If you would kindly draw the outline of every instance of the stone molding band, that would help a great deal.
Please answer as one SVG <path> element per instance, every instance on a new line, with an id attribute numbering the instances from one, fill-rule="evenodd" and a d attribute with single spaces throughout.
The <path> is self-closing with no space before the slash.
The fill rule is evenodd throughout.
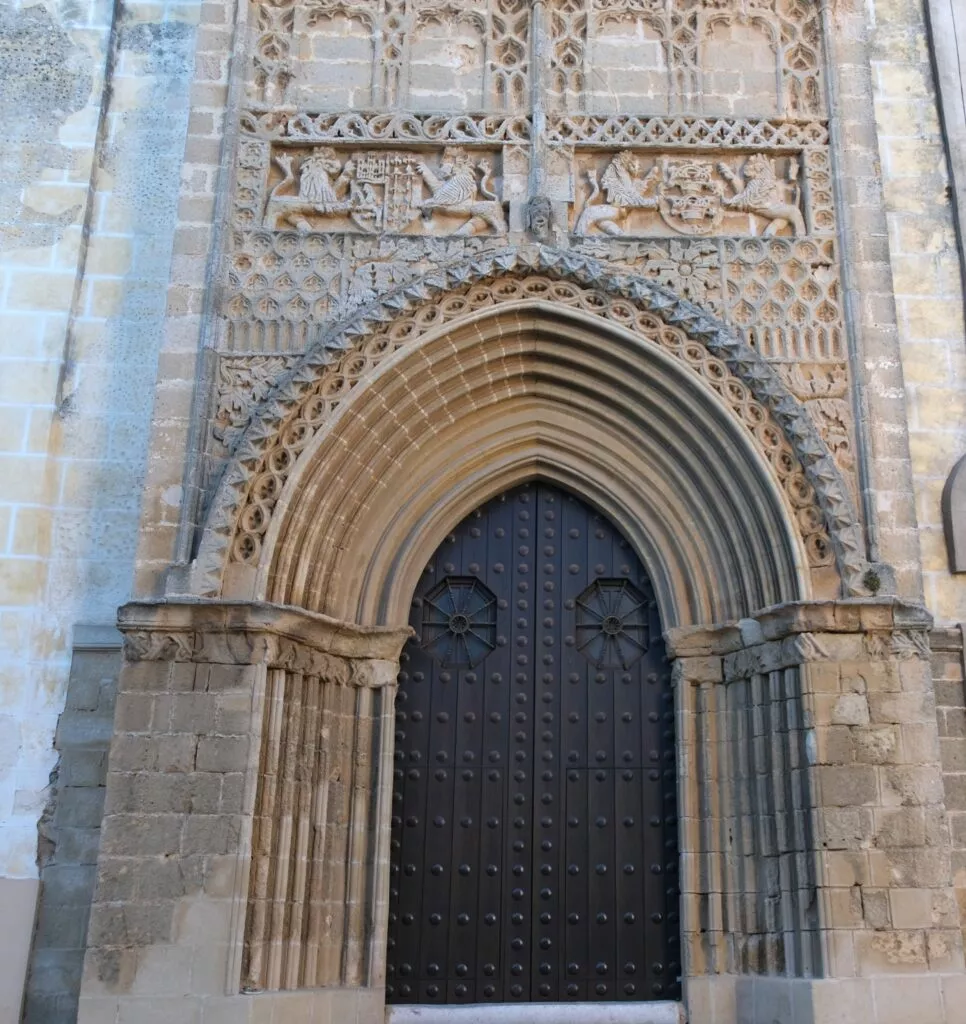
<path id="1" fill-rule="evenodd" d="M 894 598 L 817 602 L 790 602 L 757 612 L 753 617 L 738 622 L 706 626 L 672 628 L 665 635 L 669 656 L 673 658 L 722 657 L 759 644 L 814 634 L 864 634 L 870 637 L 917 637 L 916 651 L 928 659 L 928 641 L 933 619 L 923 606 Z M 823 660 L 829 656 L 816 645 L 794 664 Z M 919 637 L 925 638 L 925 648 L 918 647 Z"/>
<path id="2" fill-rule="evenodd" d="M 123 635 L 125 659 L 131 662 L 154 661 L 228 665 L 259 665 L 324 677 L 332 681 L 367 687 L 395 685 L 398 656 L 411 631 L 410 627 L 363 627 L 344 623 L 319 614 L 261 602 L 136 602 L 121 607 L 117 624 Z"/>

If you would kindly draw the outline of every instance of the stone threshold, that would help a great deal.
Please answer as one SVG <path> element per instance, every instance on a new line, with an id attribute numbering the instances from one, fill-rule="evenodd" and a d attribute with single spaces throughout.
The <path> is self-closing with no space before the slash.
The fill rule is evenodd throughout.
<path id="1" fill-rule="evenodd" d="M 636 1003 L 595 1003 L 440 1005 L 397 1005 L 387 1007 L 386 1024 L 686 1024 L 683 1003 L 665 1001 Z"/>

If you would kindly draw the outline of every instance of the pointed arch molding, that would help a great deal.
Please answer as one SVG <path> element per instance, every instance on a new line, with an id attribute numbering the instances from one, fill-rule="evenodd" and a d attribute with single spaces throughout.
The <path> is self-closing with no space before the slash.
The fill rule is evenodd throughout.
<path id="1" fill-rule="evenodd" d="M 769 364 L 722 321 L 640 277 L 583 255 L 541 246 L 511 248 L 438 269 L 358 310 L 351 318 L 325 328 L 307 352 L 280 380 L 254 411 L 250 423 L 237 442 L 208 511 L 192 573 L 192 591 L 202 597 L 221 595 L 227 569 L 234 564 L 264 567 L 272 552 L 261 549 L 279 534 L 275 511 L 288 508 L 294 499 L 289 487 L 317 446 L 312 442 L 359 379 L 368 380 L 373 361 L 363 353 L 377 351 L 382 359 L 418 345 L 421 339 L 444 328 L 452 330 L 486 306 L 490 311 L 542 301 L 558 305 L 548 281 L 567 283 L 582 294 L 577 307 L 582 317 L 600 318 L 640 337 L 642 317 L 672 340 L 658 346 L 713 389 L 772 469 L 772 481 L 784 491 L 789 522 L 812 520 L 810 528 L 798 526 L 806 545 L 828 546 L 827 561 L 834 563 L 845 596 L 866 595 L 863 579 L 870 566 L 865 558 L 863 533 L 846 483 L 808 413 Z M 655 345 L 655 330 L 647 331 L 644 344 Z M 811 564 L 821 561 L 821 551 L 809 552 Z"/>

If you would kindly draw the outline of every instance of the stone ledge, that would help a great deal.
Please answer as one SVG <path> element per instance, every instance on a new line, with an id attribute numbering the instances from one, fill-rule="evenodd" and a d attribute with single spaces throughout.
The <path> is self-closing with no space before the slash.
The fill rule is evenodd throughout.
<path id="1" fill-rule="evenodd" d="M 398 1005 L 387 1007 L 386 1024 L 684 1024 L 686 1019 L 683 1005 L 676 1002 L 650 1002 L 646 1003 L 518 1004 L 448 1005 Z"/>
<path id="2" fill-rule="evenodd" d="M 227 654 L 229 663 L 239 663 L 238 656 L 257 633 L 274 636 L 302 645 L 316 652 L 341 657 L 395 662 L 405 642 L 413 634 L 410 627 L 361 626 L 297 608 L 258 602 L 197 601 L 132 602 L 118 609 L 118 629 L 126 636 L 125 648 L 128 660 L 221 661 Z M 132 650 L 131 640 L 138 634 L 158 634 L 171 641 L 154 655 Z M 194 643 L 195 634 L 209 639 L 222 638 L 222 643 Z M 243 663 L 254 663 L 259 659 L 243 657 Z M 236 639 L 242 642 L 240 651 L 234 651 Z"/>
<path id="3" fill-rule="evenodd" d="M 669 655 L 676 658 L 691 657 L 723 656 L 762 643 L 805 633 L 855 633 L 878 632 L 895 629 L 930 630 L 933 619 L 924 607 L 895 598 L 874 599 L 858 598 L 853 600 L 806 602 L 795 602 L 769 607 L 746 619 L 721 625 L 673 628 L 665 634 Z"/>

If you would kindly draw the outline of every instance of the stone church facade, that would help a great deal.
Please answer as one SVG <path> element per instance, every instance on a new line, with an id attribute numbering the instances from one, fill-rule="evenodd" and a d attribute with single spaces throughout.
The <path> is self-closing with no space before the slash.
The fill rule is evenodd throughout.
<path id="1" fill-rule="evenodd" d="M 1 185 L 0 502 L 0 1019 L 27 1022 L 326 1022 L 541 1020 L 771 1024 L 953 1024 L 966 1019 L 966 716 L 962 623 L 966 618 L 966 256 L 965 18 L 955 0 L 196 0 L 90 2 L 0 8 L 0 96 L 10 133 Z"/>

